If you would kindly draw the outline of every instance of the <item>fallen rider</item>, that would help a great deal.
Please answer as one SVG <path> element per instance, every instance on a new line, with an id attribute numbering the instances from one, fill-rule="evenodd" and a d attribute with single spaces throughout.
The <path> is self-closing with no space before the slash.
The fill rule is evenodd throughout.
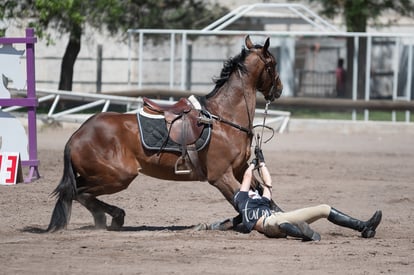
<path id="1" fill-rule="evenodd" d="M 272 194 L 272 181 L 263 156 L 262 150 L 256 147 L 255 152 L 256 158 L 251 162 L 244 175 L 240 190 L 234 194 L 234 204 L 242 218 L 242 222 L 247 233 L 255 230 L 271 238 L 284 238 L 288 236 L 301 239 L 304 241 L 318 241 L 321 239 L 320 235 L 308 226 L 317 220 L 324 218 L 333 223 L 340 226 L 349 228 L 361 232 L 362 238 L 371 238 L 375 236 L 377 228 L 382 218 L 382 213 L 380 210 L 375 212 L 373 216 L 367 221 L 362 221 L 349 216 L 326 204 L 322 204 L 317 206 L 303 208 L 286 212 L 279 212 L 271 210 L 270 205 Z M 257 166 L 260 171 L 264 184 L 263 194 L 261 195 L 256 191 L 251 191 L 251 186 L 253 175 L 253 171 Z M 210 229 L 215 229 L 210 226 Z"/>

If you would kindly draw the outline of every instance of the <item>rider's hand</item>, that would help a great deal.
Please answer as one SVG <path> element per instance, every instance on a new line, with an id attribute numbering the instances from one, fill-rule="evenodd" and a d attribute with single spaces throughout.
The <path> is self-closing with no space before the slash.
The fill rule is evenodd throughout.
<path id="1" fill-rule="evenodd" d="M 259 162 L 257 158 L 256 158 L 252 159 L 252 160 L 250 164 L 253 164 L 255 168 L 259 163 Z"/>
<path id="2" fill-rule="evenodd" d="M 264 162 L 265 162 L 262 150 L 260 148 L 256 146 L 255 149 L 255 155 L 256 157 L 259 161 L 259 163 Z"/>

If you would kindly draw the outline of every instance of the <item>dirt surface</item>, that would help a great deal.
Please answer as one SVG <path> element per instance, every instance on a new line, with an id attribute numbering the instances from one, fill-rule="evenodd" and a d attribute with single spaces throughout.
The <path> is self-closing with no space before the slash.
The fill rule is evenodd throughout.
<path id="1" fill-rule="evenodd" d="M 0 274 L 234 274 L 238 273 L 257 274 L 414 274 L 414 189 L 413 185 L 414 167 L 414 126 L 395 127 L 388 125 L 374 128 L 363 126 L 345 131 L 320 126 L 316 127 L 292 127 L 288 133 L 280 134 L 262 147 L 276 188 L 272 197 L 286 210 L 326 203 L 358 218 L 367 219 L 378 209 L 383 210 L 383 220 L 374 239 L 362 239 L 356 231 L 336 226 L 325 220 L 319 220 L 311 226 L 321 234 L 322 240 L 316 243 L 309 242 L 305 243 L 294 239 L 269 239 L 258 233 L 245 234 L 233 231 L 195 231 L 190 228 L 199 223 L 216 221 L 236 215 L 234 210 L 214 187 L 202 182 L 178 182 L 162 181 L 140 175 L 127 190 L 111 196 L 100 197 L 105 201 L 123 208 L 127 214 L 123 231 L 117 232 L 92 229 L 93 221 L 91 214 L 75 202 L 68 230 L 52 234 L 41 234 L 24 231 L 28 227 L 47 228 L 55 200 L 49 196 L 61 178 L 63 147 L 73 128 L 40 129 L 38 138 L 41 179 L 33 183 L 13 186 L 0 186 Z"/>

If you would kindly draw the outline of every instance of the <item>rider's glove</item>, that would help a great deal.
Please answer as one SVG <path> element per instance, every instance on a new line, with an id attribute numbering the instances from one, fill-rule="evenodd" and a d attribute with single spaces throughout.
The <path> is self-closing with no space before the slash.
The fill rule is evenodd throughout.
<path id="1" fill-rule="evenodd" d="M 259 164 L 261 162 L 265 162 L 262 150 L 258 147 L 256 145 L 255 150 L 255 155 L 258 160 L 259 160 Z"/>
<path id="2" fill-rule="evenodd" d="M 253 164 L 255 168 L 259 163 L 259 162 L 257 158 L 256 158 L 252 159 L 252 160 L 250 164 Z"/>

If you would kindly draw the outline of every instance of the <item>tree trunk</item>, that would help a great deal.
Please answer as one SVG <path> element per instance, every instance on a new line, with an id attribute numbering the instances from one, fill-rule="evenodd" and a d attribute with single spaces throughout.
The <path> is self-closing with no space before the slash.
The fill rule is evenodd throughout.
<path id="1" fill-rule="evenodd" d="M 347 27 L 347 31 L 352 32 L 366 32 L 367 21 L 367 17 L 364 13 L 360 2 L 356 1 L 345 1 L 345 18 Z M 358 47 L 358 63 L 357 86 L 357 98 L 364 98 L 365 90 L 365 79 L 366 61 L 367 45 L 367 41 L 366 37 L 360 37 Z M 353 57 L 355 49 L 354 48 L 354 38 L 352 37 L 347 39 L 347 77 L 346 94 L 348 98 L 352 97 L 353 69 Z"/>
<path id="2" fill-rule="evenodd" d="M 352 98 L 353 77 L 353 70 L 354 72 L 353 63 L 354 53 L 355 49 L 354 46 L 354 42 L 355 38 L 353 37 L 347 37 L 346 44 L 347 51 L 347 55 L 346 59 L 347 63 L 346 69 L 347 67 L 346 74 L 346 89 L 345 98 Z"/>
<path id="3" fill-rule="evenodd" d="M 80 51 L 81 45 L 81 35 L 82 31 L 81 26 L 75 25 L 70 32 L 69 41 L 64 54 L 61 65 L 61 70 L 59 86 L 58 90 L 64 90 L 71 91 L 72 87 L 74 67 L 75 62 Z"/>
<path id="4" fill-rule="evenodd" d="M 358 77 L 357 86 L 358 90 L 357 97 L 359 99 L 364 99 L 365 95 L 365 78 L 366 74 L 367 46 L 367 38 L 365 37 L 360 37 L 359 41 L 358 62 Z"/>

